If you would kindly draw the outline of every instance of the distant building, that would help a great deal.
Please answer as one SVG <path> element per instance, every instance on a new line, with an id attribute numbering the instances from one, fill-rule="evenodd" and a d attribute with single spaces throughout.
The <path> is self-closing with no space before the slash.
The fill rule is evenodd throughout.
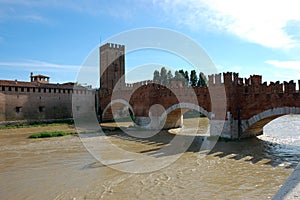
<path id="1" fill-rule="evenodd" d="M 35 75 L 34 77 L 33 72 L 31 72 L 30 79 L 31 82 L 35 82 L 48 84 L 50 80 L 50 77 L 42 75 L 41 74 L 37 75 Z"/>
<path id="2" fill-rule="evenodd" d="M 31 72 L 30 77 L 30 82 L 6 80 L 0 80 L 0 124 L 23 120 L 28 121 L 42 121 L 64 119 L 72 118 L 72 97 L 76 96 L 77 99 L 84 97 L 81 99 L 94 99 L 95 91 L 87 89 L 81 86 L 77 86 L 73 83 L 56 84 L 50 83 L 50 77 L 42 75 L 34 75 Z M 82 106 L 83 105 L 73 105 L 76 111 L 80 111 Z M 94 102 L 89 102 L 90 106 L 94 106 Z M 88 96 L 93 98 L 84 98 Z"/>

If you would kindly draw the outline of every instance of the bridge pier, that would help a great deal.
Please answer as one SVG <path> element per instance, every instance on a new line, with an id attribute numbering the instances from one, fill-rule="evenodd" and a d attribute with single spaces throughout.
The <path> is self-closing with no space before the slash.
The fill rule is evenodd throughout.
<path id="1" fill-rule="evenodd" d="M 178 128 L 183 126 L 183 115 L 179 118 L 174 119 L 171 117 L 164 121 L 159 117 L 144 117 L 140 116 L 135 118 L 135 122 L 137 125 L 147 129 L 157 130 L 164 129 Z M 238 129 L 238 125 L 237 120 L 233 121 L 234 122 L 227 120 L 210 120 L 210 136 L 219 136 L 223 138 L 232 139 L 237 139 L 239 138 Z"/>
<path id="2" fill-rule="evenodd" d="M 211 120 L 210 125 L 211 123 L 210 132 L 211 136 L 213 136 L 217 134 L 219 134 L 221 138 L 232 139 L 238 139 L 251 137 L 261 135 L 263 130 L 263 125 L 262 127 L 259 123 L 257 127 L 255 127 L 244 130 L 245 124 L 248 124 L 248 120 L 247 120 L 246 120 L 226 119 L 228 120 Z"/>
<path id="3" fill-rule="evenodd" d="M 232 139 L 238 139 L 238 137 L 237 124 L 231 122 L 233 121 L 229 120 L 216 120 L 212 119 L 211 121 L 210 119 L 210 136 L 220 136 L 221 138 Z"/>
<path id="4" fill-rule="evenodd" d="M 147 127 L 147 125 L 149 125 L 151 121 L 151 118 L 150 117 L 136 116 L 135 119 L 135 124 L 142 127 Z"/>
<path id="5" fill-rule="evenodd" d="M 165 119 L 160 116 L 142 117 L 144 116 L 136 116 L 135 119 L 135 124 L 144 128 L 149 129 L 155 129 L 153 130 L 163 129 L 178 128 L 183 126 L 183 116 L 182 116 L 178 118 L 174 118 L 170 116 L 167 117 L 167 119 Z"/>

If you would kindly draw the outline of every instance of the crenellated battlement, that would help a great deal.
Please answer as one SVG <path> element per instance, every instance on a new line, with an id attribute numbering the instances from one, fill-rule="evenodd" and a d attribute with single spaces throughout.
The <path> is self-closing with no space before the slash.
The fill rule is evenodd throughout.
<path id="1" fill-rule="evenodd" d="M 100 50 L 105 49 L 110 49 L 119 50 L 124 52 L 125 48 L 125 45 L 118 44 L 112 43 L 107 43 L 105 44 L 100 47 L 102 49 Z"/>
<path id="2" fill-rule="evenodd" d="M 69 95 L 76 94 L 90 94 L 94 92 L 92 91 L 91 91 L 81 86 L 75 86 L 74 83 L 60 84 L 44 84 L 31 82 L 15 81 L 4 80 L 0 80 L 0 92 L 7 94 L 24 94 L 28 95 L 36 93 L 47 94 L 71 94 Z"/>
<path id="3" fill-rule="evenodd" d="M 282 84 L 278 81 L 267 84 L 267 82 L 262 83 L 262 75 L 252 75 L 248 78 L 241 78 L 238 73 L 227 72 L 225 73 L 213 74 L 208 76 L 208 86 L 212 88 L 218 86 L 223 86 L 232 93 L 241 95 L 248 94 L 246 95 L 257 94 L 278 94 L 285 93 L 290 94 L 295 93 L 299 93 L 299 89 L 296 89 L 296 84 L 293 80 L 288 82 L 284 81 Z M 186 88 L 193 88 L 196 94 L 199 95 L 205 91 L 209 91 L 202 88 L 207 88 L 207 87 L 199 86 L 191 87 L 193 86 L 183 86 L 181 81 L 172 81 L 165 86 L 161 85 L 156 81 L 155 83 L 151 80 L 142 81 L 133 83 L 127 83 L 122 87 L 117 89 L 126 91 L 139 89 L 145 89 L 150 88 L 156 90 L 161 90 L 165 88 L 180 90 L 186 90 Z M 108 96 L 112 94 L 113 90 L 108 90 L 101 96 Z M 298 82 L 300 85 L 300 80 Z"/>
<path id="4" fill-rule="evenodd" d="M 233 90 L 237 90 L 247 94 L 254 93 L 298 93 L 300 87 L 296 90 L 296 83 L 292 80 L 288 82 L 284 81 L 285 82 L 281 83 L 279 81 L 267 83 L 268 82 L 262 82 L 262 76 L 260 75 L 252 75 L 248 78 L 241 78 L 238 73 L 227 72 L 225 73 L 213 74 L 208 76 L 208 83 L 209 87 L 220 86 L 218 85 L 223 85 L 227 88 L 231 88 Z M 298 85 L 300 86 L 300 80 L 298 80 Z"/>
<path id="5" fill-rule="evenodd" d="M 142 81 L 133 83 L 126 83 L 126 86 L 124 87 L 129 88 L 138 88 L 139 87 L 148 85 L 153 83 L 153 81 L 149 80 L 144 80 L 146 81 Z"/>

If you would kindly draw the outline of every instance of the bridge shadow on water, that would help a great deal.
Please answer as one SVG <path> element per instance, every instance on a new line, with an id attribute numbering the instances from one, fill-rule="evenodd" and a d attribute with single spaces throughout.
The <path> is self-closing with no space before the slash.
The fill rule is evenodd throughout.
<path id="1" fill-rule="evenodd" d="M 296 168 L 297 165 L 300 159 L 300 155 L 299 154 L 300 150 L 298 146 L 289 145 L 285 144 L 281 144 L 269 141 L 264 140 L 256 137 L 252 137 L 254 138 L 243 139 L 239 141 L 219 141 L 215 146 L 208 154 L 216 157 L 230 159 L 238 160 L 242 160 L 246 162 L 250 162 L 253 164 L 270 165 L 273 167 L 278 167 L 278 166 L 286 168 Z"/>
<path id="2" fill-rule="evenodd" d="M 300 160 L 300 148 L 296 146 L 284 144 L 279 144 L 271 141 L 267 141 L 256 137 L 252 138 L 244 139 L 237 141 L 231 141 L 219 140 L 210 151 L 202 151 L 201 147 L 206 144 L 204 142 L 210 139 L 206 136 L 200 135 L 195 136 L 189 135 L 177 135 L 169 133 L 167 130 L 163 130 L 151 137 L 145 138 L 138 138 L 127 134 L 121 130 L 106 132 L 106 135 L 115 138 L 145 145 L 146 149 L 136 151 L 136 153 L 141 153 L 149 156 L 158 157 L 168 156 L 182 153 L 182 149 L 176 147 L 181 145 L 190 144 L 186 150 L 186 152 L 191 152 L 203 154 L 223 159 L 230 159 L 239 161 L 250 162 L 253 164 L 270 165 L 273 167 L 295 168 Z M 177 142 L 173 142 L 175 137 Z"/>

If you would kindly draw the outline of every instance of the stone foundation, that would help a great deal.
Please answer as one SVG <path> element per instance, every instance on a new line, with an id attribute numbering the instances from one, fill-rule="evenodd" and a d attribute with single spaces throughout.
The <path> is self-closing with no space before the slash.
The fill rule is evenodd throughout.
<path id="1" fill-rule="evenodd" d="M 165 129 L 178 128 L 183 126 L 183 116 L 182 116 L 179 118 L 174 119 L 172 118 L 163 119 L 160 117 L 152 116 L 151 118 L 149 117 L 136 117 L 135 120 L 135 124 L 144 128 L 149 129 L 158 130 Z"/>

